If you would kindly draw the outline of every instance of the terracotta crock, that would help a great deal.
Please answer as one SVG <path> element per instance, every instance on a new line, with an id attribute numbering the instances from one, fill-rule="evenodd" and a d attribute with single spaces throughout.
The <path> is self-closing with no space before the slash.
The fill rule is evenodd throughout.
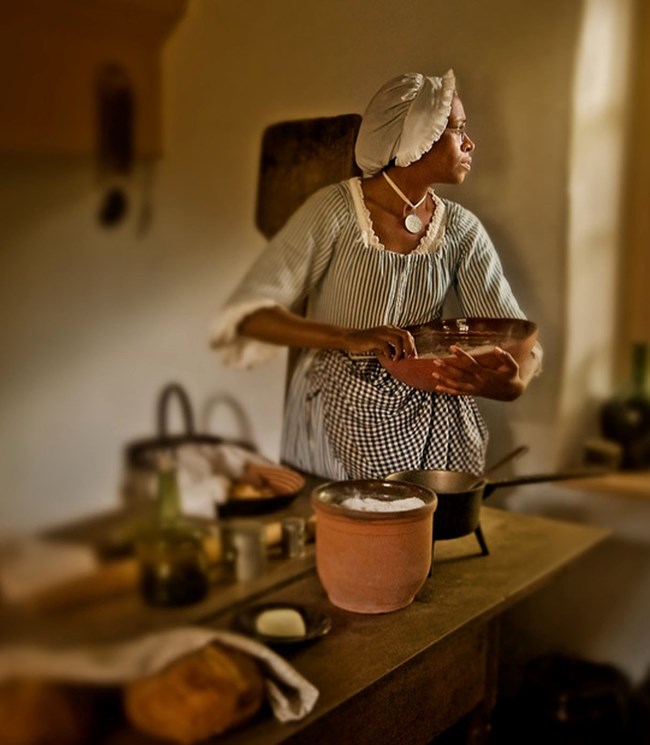
<path id="1" fill-rule="evenodd" d="M 312 490 L 311 500 L 316 516 L 316 566 L 318 575 L 331 603 L 340 608 L 359 613 L 386 613 L 408 606 L 428 576 L 432 559 L 433 514 L 437 505 L 437 497 L 433 491 L 420 485 L 374 480 L 351 480 L 327 483 Z M 375 512 L 351 509 L 341 504 L 350 497 L 373 498 L 387 503 L 417 496 L 425 504 L 414 509 L 386 512 Z"/>

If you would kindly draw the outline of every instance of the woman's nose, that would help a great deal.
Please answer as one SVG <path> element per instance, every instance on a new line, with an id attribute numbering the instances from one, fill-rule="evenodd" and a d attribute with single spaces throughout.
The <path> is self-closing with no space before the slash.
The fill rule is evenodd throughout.
<path id="1" fill-rule="evenodd" d="M 465 133 L 463 144 L 462 142 L 462 150 L 465 152 L 472 152 L 476 146 L 473 140 Z"/>

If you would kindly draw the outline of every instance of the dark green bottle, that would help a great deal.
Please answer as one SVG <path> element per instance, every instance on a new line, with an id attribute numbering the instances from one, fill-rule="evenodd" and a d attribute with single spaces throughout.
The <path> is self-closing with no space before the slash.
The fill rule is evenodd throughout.
<path id="1" fill-rule="evenodd" d="M 601 410 L 601 429 L 603 436 L 621 445 L 623 453 L 622 468 L 637 469 L 650 467 L 650 393 L 648 385 L 649 360 L 648 355 L 648 344 L 638 343 L 633 345 L 632 354 L 631 380 L 620 392 L 605 403 Z"/>
<path id="2" fill-rule="evenodd" d="M 142 532 L 138 541 L 138 551 L 140 562 L 140 587 L 142 595 L 147 603 L 158 606 L 178 606 L 191 604 L 204 598 L 209 588 L 207 560 L 203 545 L 201 531 L 186 520 L 181 513 L 180 500 L 175 464 L 172 456 L 166 455 L 159 458 L 158 490 L 154 515 L 152 521 Z"/>

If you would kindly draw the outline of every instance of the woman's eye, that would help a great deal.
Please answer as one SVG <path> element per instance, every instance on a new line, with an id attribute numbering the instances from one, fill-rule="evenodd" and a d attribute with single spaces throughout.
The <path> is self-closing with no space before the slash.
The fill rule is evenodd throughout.
<path id="1" fill-rule="evenodd" d="M 452 132 L 457 135 L 459 141 L 462 145 L 466 135 L 465 125 L 462 125 L 457 127 L 448 127 Z"/>

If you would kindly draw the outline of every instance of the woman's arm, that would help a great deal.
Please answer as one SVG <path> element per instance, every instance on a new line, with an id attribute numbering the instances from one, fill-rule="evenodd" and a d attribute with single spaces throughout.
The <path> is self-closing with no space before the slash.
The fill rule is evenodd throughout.
<path id="1" fill-rule="evenodd" d="M 489 236 L 480 221 L 467 210 L 461 210 L 458 217 L 470 226 L 463 238 L 455 286 L 464 313 L 469 316 L 504 318 L 525 318 L 505 276 L 499 257 Z M 508 353 L 500 349 L 496 350 L 494 355 L 480 362 L 458 348 L 454 348 L 454 357 L 438 365 L 439 392 L 455 395 L 474 395 L 496 400 L 508 401 L 516 399 L 524 393 L 530 381 L 540 369 L 541 347 L 536 354 L 532 353 L 520 364 Z"/>
<path id="2" fill-rule="evenodd" d="M 385 355 L 395 360 L 416 355 L 415 344 L 412 336 L 409 332 L 394 326 L 382 326 L 369 329 L 354 329 L 310 320 L 292 313 L 281 307 L 259 309 L 248 316 L 238 325 L 238 332 L 243 335 L 274 344 L 295 347 L 338 349 L 352 354 L 369 353 Z"/>

